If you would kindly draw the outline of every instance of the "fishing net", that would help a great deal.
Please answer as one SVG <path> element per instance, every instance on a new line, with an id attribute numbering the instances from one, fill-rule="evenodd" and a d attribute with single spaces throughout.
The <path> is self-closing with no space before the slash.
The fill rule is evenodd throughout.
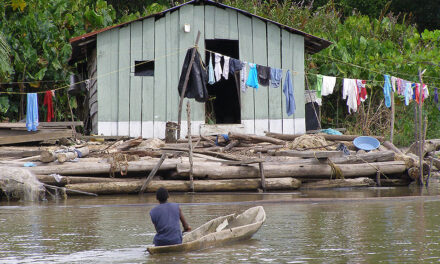
<path id="1" fill-rule="evenodd" d="M 35 175 L 28 170 L 21 168 L 8 167 L 0 168 L 0 190 L 4 193 L 8 200 L 13 199 L 13 200 L 18 199 L 25 201 L 36 201 L 44 199 L 45 189 L 43 183 L 39 182 Z"/>
<path id="2" fill-rule="evenodd" d="M 326 149 L 329 145 L 323 136 L 317 135 L 310 135 L 306 134 L 296 138 L 295 139 L 292 144 L 292 149 L 307 149 L 322 150 L 326 150 Z"/>

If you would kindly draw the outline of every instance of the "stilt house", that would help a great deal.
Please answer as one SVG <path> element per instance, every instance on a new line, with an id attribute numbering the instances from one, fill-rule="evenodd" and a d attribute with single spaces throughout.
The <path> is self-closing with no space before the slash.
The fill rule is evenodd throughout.
<path id="1" fill-rule="evenodd" d="M 282 84 L 279 88 L 260 86 L 258 90 L 250 87 L 243 93 L 233 77 L 219 81 L 213 85 L 208 85 L 208 90 L 212 99 L 205 103 L 199 103 L 191 99 L 192 134 L 209 132 L 213 126 L 231 131 L 255 134 L 262 134 L 267 131 L 292 134 L 305 132 L 304 67 L 304 53 L 313 54 L 329 46 L 330 42 L 295 29 L 226 5 L 207 0 L 194 0 L 159 13 L 76 37 L 70 40 L 73 50 L 71 61 L 86 61 L 87 67 L 85 79 L 89 79 L 89 101 L 92 132 L 102 135 L 164 138 L 167 121 L 177 122 L 178 117 L 179 96 L 177 87 L 182 66 L 187 49 L 193 47 L 199 30 L 201 34 L 198 49 L 206 65 L 211 51 L 256 64 L 283 69 L 283 81 L 288 68 L 292 73 L 296 110 L 293 115 L 287 116 Z M 182 113 L 182 137 L 186 134 L 186 98 Z"/>

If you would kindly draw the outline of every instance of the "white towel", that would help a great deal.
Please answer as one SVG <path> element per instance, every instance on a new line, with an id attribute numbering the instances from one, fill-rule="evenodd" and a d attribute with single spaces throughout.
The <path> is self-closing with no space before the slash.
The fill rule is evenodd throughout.
<path id="1" fill-rule="evenodd" d="M 332 94 L 335 86 L 336 81 L 336 77 L 328 76 L 323 76 L 323 79 L 321 93 L 322 96 L 326 96 Z"/>
<path id="2" fill-rule="evenodd" d="M 215 66 L 214 68 L 215 78 L 217 82 L 220 81 L 222 73 L 221 63 L 221 59 L 222 55 L 215 53 Z"/>
<path id="3" fill-rule="evenodd" d="M 226 56 L 223 56 L 224 60 L 223 71 L 223 76 L 225 80 L 227 80 L 229 75 L 229 63 L 230 57 Z"/>

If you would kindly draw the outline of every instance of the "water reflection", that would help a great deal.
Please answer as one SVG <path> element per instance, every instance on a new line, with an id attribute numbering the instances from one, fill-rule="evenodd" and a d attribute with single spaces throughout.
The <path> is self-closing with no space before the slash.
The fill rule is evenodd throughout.
<path id="1" fill-rule="evenodd" d="M 85 263 L 234 263 L 361 263 L 391 262 L 430 263 L 440 261 L 440 225 L 439 221 L 440 201 L 437 186 L 429 189 L 411 188 L 373 188 L 360 190 L 348 189 L 269 194 L 171 194 L 170 201 L 182 203 L 182 208 L 192 227 L 196 227 L 215 217 L 241 211 L 257 204 L 262 204 L 266 210 L 267 220 L 260 231 L 250 240 L 223 247 L 188 253 L 152 256 L 145 252 L 146 244 L 151 244 L 154 234 L 154 228 L 147 214 L 156 203 L 154 195 L 103 196 L 94 198 L 71 197 L 65 201 L 49 202 L 36 204 L 22 203 L 3 203 L 0 209 L 0 263 Z M 388 198 L 403 195 L 407 197 Z"/>

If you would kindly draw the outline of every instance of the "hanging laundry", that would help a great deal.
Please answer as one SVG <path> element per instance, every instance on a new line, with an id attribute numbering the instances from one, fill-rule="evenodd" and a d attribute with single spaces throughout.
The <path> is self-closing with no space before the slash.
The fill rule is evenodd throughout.
<path id="1" fill-rule="evenodd" d="M 344 78 L 343 81 L 343 91 L 342 89 L 343 95 L 343 99 L 347 99 L 348 112 L 351 113 L 351 111 L 356 112 L 357 112 L 357 108 L 358 104 L 357 105 L 358 90 L 357 86 L 356 79 L 350 79 Z"/>
<path id="2" fill-rule="evenodd" d="M 323 76 L 321 94 L 322 96 L 326 96 L 332 94 L 336 83 L 336 77 L 328 76 Z"/>
<path id="3" fill-rule="evenodd" d="M 247 67 L 248 63 L 244 61 L 242 63 L 242 70 L 240 72 L 240 84 L 242 92 L 246 92 L 247 87 L 246 82 L 247 71 Z"/>
<path id="4" fill-rule="evenodd" d="M 223 69 L 223 74 L 222 74 L 225 80 L 227 80 L 229 75 L 229 66 L 230 62 L 229 64 L 230 57 L 226 56 L 223 56 L 224 60 Z"/>
<path id="5" fill-rule="evenodd" d="M 440 110 L 440 106 L 438 96 L 438 88 L 434 88 L 434 100 L 436 104 L 438 109 Z"/>
<path id="6" fill-rule="evenodd" d="M 242 69 L 242 63 L 241 61 L 234 58 L 230 58 L 229 63 L 229 71 L 232 75 L 233 74 L 237 71 L 243 70 Z"/>
<path id="7" fill-rule="evenodd" d="M 367 98 L 366 81 L 367 80 L 361 80 L 357 79 L 356 81 L 358 89 L 359 95 L 358 105 L 360 105 L 360 103 L 365 101 Z"/>
<path id="8" fill-rule="evenodd" d="M 27 96 L 27 103 L 26 122 L 26 126 L 28 131 L 36 131 L 39 124 L 38 119 L 39 119 L 38 110 L 38 98 L 36 93 L 28 93 Z"/>
<path id="9" fill-rule="evenodd" d="M 47 122 L 51 122 L 51 121 L 54 117 L 53 103 L 52 99 L 53 95 L 52 91 L 46 91 L 45 94 L 43 104 L 47 106 L 47 119 L 46 117 Z"/>
<path id="10" fill-rule="evenodd" d="M 384 75 L 385 82 L 384 83 L 383 89 L 385 101 L 385 106 L 389 108 L 391 107 L 391 87 L 390 76 L 388 75 Z"/>
<path id="11" fill-rule="evenodd" d="M 403 80 L 399 78 L 396 79 L 397 92 L 399 95 L 403 95 L 404 93 L 404 89 L 405 89 L 404 87 Z"/>
<path id="12" fill-rule="evenodd" d="M 196 50 L 193 64 L 190 72 L 186 90 L 184 96 L 184 97 L 189 98 L 193 98 L 199 102 L 206 102 L 208 99 L 208 92 L 206 86 L 208 78 L 208 74 L 198 51 Z M 197 48 L 189 48 L 184 60 L 180 77 L 178 85 L 178 90 L 180 96 L 182 91 L 185 79 L 190 63 L 192 50 Z"/>
<path id="13" fill-rule="evenodd" d="M 247 86 L 252 87 L 256 89 L 258 89 L 259 85 L 258 80 L 258 76 L 256 66 L 256 64 L 249 63 L 249 68 L 250 66 L 249 74 L 246 83 Z"/>
<path id="14" fill-rule="evenodd" d="M 292 80 L 290 72 L 290 70 L 287 70 L 283 87 L 283 92 L 286 98 L 286 111 L 288 116 L 292 115 L 295 111 L 296 107 L 295 102 L 293 88 Z"/>
<path id="15" fill-rule="evenodd" d="M 259 84 L 260 84 L 264 86 L 269 86 L 270 76 L 270 70 L 271 68 L 266 66 L 258 65 L 257 64 L 257 68 L 258 78 Z"/>
<path id="16" fill-rule="evenodd" d="M 221 63 L 221 59 L 222 55 L 217 53 L 215 53 L 215 64 L 214 68 L 215 78 L 217 82 L 220 81 L 222 73 Z"/>
<path id="17" fill-rule="evenodd" d="M 215 83 L 215 79 L 213 67 L 212 60 L 212 55 L 213 54 L 209 53 L 209 57 L 208 74 L 208 83 L 211 84 L 211 85 Z"/>
<path id="18" fill-rule="evenodd" d="M 423 95 L 422 102 L 427 98 L 429 97 L 429 93 L 428 86 L 425 84 L 423 84 Z"/>
<path id="19" fill-rule="evenodd" d="M 270 83 L 272 88 L 278 88 L 280 85 L 282 78 L 282 69 L 272 68 L 271 67 L 270 76 Z"/>
<path id="20" fill-rule="evenodd" d="M 322 97 L 321 93 L 323 80 L 323 76 L 318 74 L 317 76 L 316 74 L 316 83 L 315 87 L 316 93 L 316 102 L 320 107 L 322 104 Z"/>
<path id="21" fill-rule="evenodd" d="M 391 76 L 391 84 L 393 92 L 396 92 L 396 84 L 397 78 L 393 76 Z"/>
<path id="22" fill-rule="evenodd" d="M 404 92 L 405 104 L 407 107 L 412 99 L 413 95 L 413 91 L 411 82 L 409 82 L 404 80 L 403 82 Z"/>
<path id="23" fill-rule="evenodd" d="M 414 96 L 412 97 L 415 97 L 415 102 L 416 100 L 417 104 L 420 104 L 420 84 L 418 83 L 413 84 L 415 85 L 414 88 Z"/>

